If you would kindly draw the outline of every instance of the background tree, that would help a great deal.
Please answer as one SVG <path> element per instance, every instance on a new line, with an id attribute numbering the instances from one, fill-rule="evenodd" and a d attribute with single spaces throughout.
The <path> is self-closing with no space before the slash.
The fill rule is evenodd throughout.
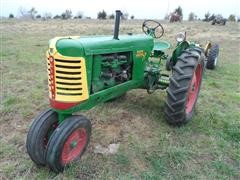
<path id="1" fill-rule="evenodd" d="M 65 20 L 70 19 L 72 16 L 72 11 L 67 9 L 68 10 L 64 10 L 66 11 L 61 14 L 61 18 Z"/>
<path id="2" fill-rule="evenodd" d="M 190 12 L 188 19 L 189 21 L 193 21 L 197 19 L 197 15 L 194 14 L 196 13 Z"/>
<path id="3" fill-rule="evenodd" d="M 178 15 L 183 17 L 183 11 L 181 7 L 182 6 L 177 6 L 179 7 L 175 9 L 174 13 L 176 13 Z"/>
<path id="4" fill-rule="evenodd" d="M 107 14 L 103 9 L 102 11 L 98 12 L 97 17 L 99 19 L 106 19 L 107 15 Z"/>
<path id="5" fill-rule="evenodd" d="M 41 15 L 39 13 L 37 16 L 36 14 L 36 19 L 41 19 Z"/>
<path id="6" fill-rule="evenodd" d="M 236 22 L 236 16 L 232 14 L 231 14 L 228 18 L 229 21 Z"/>
<path id="7" fill-rule="evenodd" d="M 124 12 L 121 17 L 122 17 L 123 20 L 127 20 L 129 16 L 130 15 L 126 12 Z"/>
<path id="8" fill-rule="evenodd" d="M 74 18 L 75 19 L 82 19 L 83 17 L 83 12 L 79 11 Z"/>
<path id="9" fill-rule="evenodd" d="M 9 19 L 15 18 L 13 17 L 15 16 L 11 13 L 10 15 L 9 13 Z"/>
<path id="10" fill-rule="evenodd" d="M 24 9 L 26 8 L 20 7 L 19 10 L 20 18 L 30 19 L 34 20 L 36 18 L 37 10 L 33 7 L 29 10 Z"/>
<path id="11" fill-rule="evenodd" d="M 109 19 L 114 19 L 115 17 L 114 13 L 113 15 L 112 13 L 110 16 L 109 14 Z"/>
<path id="12" fill-rule="evenodd" d="M 21 17 L 25 17 L 27 14 L 27 12 L 25 8 L 21 7 L 19 9 L 19 13 Z"/>
<path id="13" fill-rule="evenodd" d="M 43 20 L 47 20 L 52 19 L 52 14 L 49 12 L 47 12 L 43 14 L 42 18 Z"/>
<path id="14" fill-rule="evenodd" d="M 55 19 L 61 19 L 62 16 L 58 15 L 56 15 L 52 18 Z"/>
<path id="15" fill-rule="evenodd" d="M 20 18 L 26 19 L 30 19 L 31 18 L 28 12 L 25 8 L 21 7 L 19 9 L 19 14 Z"/>
<path id="16" fill-rule="evenodd" d="M 130 19 L 131 18 L 133 20 L 135 18 L 134 15 L 131 15 Z"/>
<path id="17" fill-rule="evenodd" d="M 209 17 L 208 21 L 211 21 L 215 19 L 217 17 L 215 16 L 217 15 L 213 14 Z"/>
<path id="18" fill-rule="evenodd" d="M 208 22 L 209 20 L 209 18 L 211 14 L 208 12 L 204 15 L 206 17 L 202 20 Z"/>
<path id="19" fill-rule="evenodd" d="M 37 15 L 37 11 L 33 6 L 28 12 L 29 15 L 31 19 L 35 19 L 36 13 Z"/>

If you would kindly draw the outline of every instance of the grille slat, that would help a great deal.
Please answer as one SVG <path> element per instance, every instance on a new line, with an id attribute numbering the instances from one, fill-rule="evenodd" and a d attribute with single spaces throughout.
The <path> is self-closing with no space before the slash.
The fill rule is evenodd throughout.
<path id="1" fill-rule="evenodd" d="M 56 64 L 56 67 L 70 69 L 79 69 L 82 67 L 78 65 L 74 66 L 72 64 L 68 66 L 66 65 L 60 65 Z"/>
<path id="2" fill-rule="evenodd" d="M 82 90 L 82 88 L 71 88 L 73 87 L 69 88 L 57 87 L 58 90 Z"/>
<path id="3" fill-rule="evenodd" d="M 56 87 L 63 88 L 82 88 L 82 85 L 73 85 L 69 86 L 67 83 L 67 85 L 63 84 L 59 84 L 59 82 Z"/>
<path id="4" fill-rule="evenodd" d="M 69 74 L 57 73 L 59 77 L 73 78 L 73 79 L 82 77 L 81 74 Z"/>
<path id="5" fill-rule="evenodd" d="M 57 79 L 72 80 L 81 80 L 82 78 L 80 76 L 76 77 L 70 77 L 60 76 L 56 76 Z"/>
<path id="6" fill-rule="evenodd" d="M 81 83 L 81 79 L 75 80 L 64 79 L 56 78 L 56 82 L 59 83 L 57 82 L 62 83 Z"/>
<path id="7" fill-rule="evenodd" d="M 78 96 L 83 94 L 81 93 L 64 93 L 58 92 L 56 93 L 60 95 L 73 96 Z"/>
<path id="8" fill-rule="evenodd" d="M 73 83 L 61 82 L 58 81 L 55 83 L 65 85 L 71 85 L 69 86 L 74 85 L 82 85 L 82 83 L 80 82 L 76 83 Z"/>
<path id="9" fill-rule="evenodd" d="M 54 60 L 58 63 L 60 62 L 67 63 L 80 63 L 82 61 L 80 60 L 66 60 L 56 59 Z"/>
<path id="10" fill-rule="evenodd" d="M 57 70 L 56 73 L 61 74 L 66 74 L 73 75 L 77 75 L 81 74 L 80 70 L 79 72 L 71 72 L 61 71 Z"/>
<path id="11" fill-rule="evenodd" d="M 56 71 L 68 72 L 71 73 L 69 72 L 77 73 L 81 72 L 81 70 L 79 67 L 78 69 L 68 68 L 58 67 L 54 66 L 56 67 Z"/>
<path id="12" fill-rule="evenodd" d="M 80 94 L 83 92 L 80 90 L 72 90 L 66 89 L 68 90 L 57 89 L 57 93 L 61 93 L 70 94 Z"/>

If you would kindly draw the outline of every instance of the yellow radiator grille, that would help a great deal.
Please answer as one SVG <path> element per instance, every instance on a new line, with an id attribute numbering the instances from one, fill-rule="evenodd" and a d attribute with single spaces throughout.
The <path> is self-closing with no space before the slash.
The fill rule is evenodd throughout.
<path id="1" fill-rule="evenodd" d="M 55 57 L 54 63 L 55 87 L 55 99 L 56 101 L 69 102 L 77 102 L 85 100 L 89 98 L 88 90 L 86 73 L 85 60 L 84 58 L 60 58 L 62 59 L 58 58 Z"/>

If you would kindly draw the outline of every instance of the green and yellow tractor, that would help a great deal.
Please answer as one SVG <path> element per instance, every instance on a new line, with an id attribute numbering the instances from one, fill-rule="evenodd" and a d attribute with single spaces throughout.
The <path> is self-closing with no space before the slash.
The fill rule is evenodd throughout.
<path id="1" fill-rule="evenodd" d="M 74 37 L 58 37 L 49 41 L 49 47 L 46 54 L 48 76 L 49 98 L 51 108 L 39 114 L 34 120 L 28 132 L 26 145 L 29 156 L 37 165 L 46 165 L 52 170 L 56 172 L 62 172 L 64 168 L 83 154 L 89 144 L 91 133 L 91 123 L 86 117 L 79 115 L 74 115 L 74 113 L 88 110 L 101 103 L 109 101 L 115 98 L 120 97 L 128 91 L 134 89 L 146 89 L 148 93 L 152 93 L 156 90 L 162 90 L 166 89 L 167 95 L 164 112 L 168 123 L 179 126 L 188 122 L 192 119 L 199 93 L 206 61 L 211 70 L 215 67 L 218 54 L 218 46 L 207 43 L 204 49 L 197 44 L 186 40 L 186 33 L 180 33 L 176 35 L 177 45 L 169 57 L 165 52 L 171 45 L 165 41 L 155 41 L 156 38 L 162 37 L 164 30 L 160 23 L 152 20 L 145 20 L 141 28 L 145 34 L 138 35 L 128 34 L 119 36 L 119 27 L 121 15 L 121 11 L 116 11 L 116 15 L 114 32 L 114 36 Z M 164 74 L 162 70 L 167 70 L 170 72 Z M 162 67 L 165 60 L 167 66 Z"/>

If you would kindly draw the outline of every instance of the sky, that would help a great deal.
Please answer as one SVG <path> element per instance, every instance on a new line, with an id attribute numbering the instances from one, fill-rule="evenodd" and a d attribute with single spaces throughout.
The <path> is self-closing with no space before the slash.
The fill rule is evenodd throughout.
<path id="1" fill-rule="evenodd" d="M 114 13 L 116 9 L 122 10 L 124 12 L 128 12 L 129 16 L 133 15 L 139 19 L 146 19 L 150 18 L 155 19 L 161 19 L 168 13 L 173 11 L 176 7 L 181 6 L 183 10 L 184 19 L 187 19 L 190 12 L 194 12 L 199 18 L 203 18 L 205 13 L 209 11 L 211 13 L 217 14 L 221 14 L 227 18 L 231 14 L 238 16 L 240 16 L 240 0 L 115 0 L 117 1 L 111 0 L 0 0 L 0 16 L 8 17 L 9 14 L 12 13 L 16 16 L 20 15 L 19 14 L 19 8 L 21 7 L 27 10 L 34 6 L 40 15 L 50 12 L 53 15 L 60 14 L 67 9 L 72 9 L 73 15 L 79 12 L 83 12 L 83 16 L 88 16 L 92 18 L 96 18 L 98 12 L 104 9 L 108 14 Z"/>

